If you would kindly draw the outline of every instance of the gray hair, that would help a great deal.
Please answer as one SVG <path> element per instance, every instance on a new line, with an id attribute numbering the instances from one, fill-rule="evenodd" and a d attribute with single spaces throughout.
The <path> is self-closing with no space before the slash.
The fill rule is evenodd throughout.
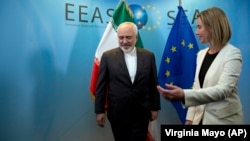
<path id="1" fill-rule="evenodd" d="M 136 36 L 138 33 L 138 29 L 136 24 L 132 22 L 124 22 L 120 24 L 117 29 L 117 33 L 119 31 L 120 27 L 125 26 L 132 26 L 134 33 Z"/>

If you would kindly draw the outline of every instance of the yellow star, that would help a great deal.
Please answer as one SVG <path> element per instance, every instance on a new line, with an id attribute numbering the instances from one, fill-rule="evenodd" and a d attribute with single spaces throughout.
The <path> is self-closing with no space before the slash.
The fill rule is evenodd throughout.
<path id="1" fill-rule="evenodd" d="M 191 43 L 190 42 L 188 46 L 190 50 L 191 49 L 193 48 L 193 44 Z"/>
<path id="2" fill-rule="evenodd" d="M 171 50 L 172 52 L 176 52 L 176 47 L 174 46 L 172 46 Z"/>
<path id="3" fill-rule="evenodd" d="M 185 41 L 183 39 L 181 43 L 184 48 L 185 45 Z"/>
<path id="4" fill-rule="evenodd" d="M 170 75 L 170 71 L 167 70 L 165 73 L 165 74 L 168 78 Z"/>
<path id="5" fill-rule="evenodd" d="M 170 58 L 168 56 L 165 60 L 165 63 L 166 61 L 169 65 L 170 61 Z"/>

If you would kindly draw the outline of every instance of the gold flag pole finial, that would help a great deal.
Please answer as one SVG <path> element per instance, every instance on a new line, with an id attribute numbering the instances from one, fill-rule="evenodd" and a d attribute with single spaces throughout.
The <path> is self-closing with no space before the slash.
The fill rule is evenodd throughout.
<path id="1" fill-rule="evenodd" d="M 181 0 L 179 0 L 179 6 L 182 6 L 182 4 Z"/>

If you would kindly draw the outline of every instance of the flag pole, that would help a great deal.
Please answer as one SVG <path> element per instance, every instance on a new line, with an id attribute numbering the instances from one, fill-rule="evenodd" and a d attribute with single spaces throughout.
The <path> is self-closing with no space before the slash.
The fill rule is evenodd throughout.
<path id="1" fill-rule="evenodd" d="M 179 0 L 179 6 L 182 6 L 182 4 L 181 0 Z"/>

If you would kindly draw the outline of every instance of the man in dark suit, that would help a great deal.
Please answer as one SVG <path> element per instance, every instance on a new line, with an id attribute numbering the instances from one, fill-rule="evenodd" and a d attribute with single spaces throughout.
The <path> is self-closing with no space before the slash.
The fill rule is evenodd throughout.
<path id="1" fill-rule="evenodd" d="M 155 57 L 153 53 L 145 49 L 134 47 L 138 38 L 138 30 L 136 25 L 131 22 L 125 22 L 120 24 L 117 30 L 119 45 L 119 47 L 110 50 L 103 53 L 101 60 L 98 77 L 97 84 L 95 104 L 95 111 L 98 125 L 104 128 L 105 114 L 105 107 L 106 97 L 108 102 L 107 115 L 108 119 L 110 122 L 113 134 L 116 141 L 146 141 L 146 138 L 148 130 L 149 121 L 153 121 L 157 118 L 160 107 L 160 97 L 156 88 L 157 84 L 157 72 L 156 68 Z"/>

